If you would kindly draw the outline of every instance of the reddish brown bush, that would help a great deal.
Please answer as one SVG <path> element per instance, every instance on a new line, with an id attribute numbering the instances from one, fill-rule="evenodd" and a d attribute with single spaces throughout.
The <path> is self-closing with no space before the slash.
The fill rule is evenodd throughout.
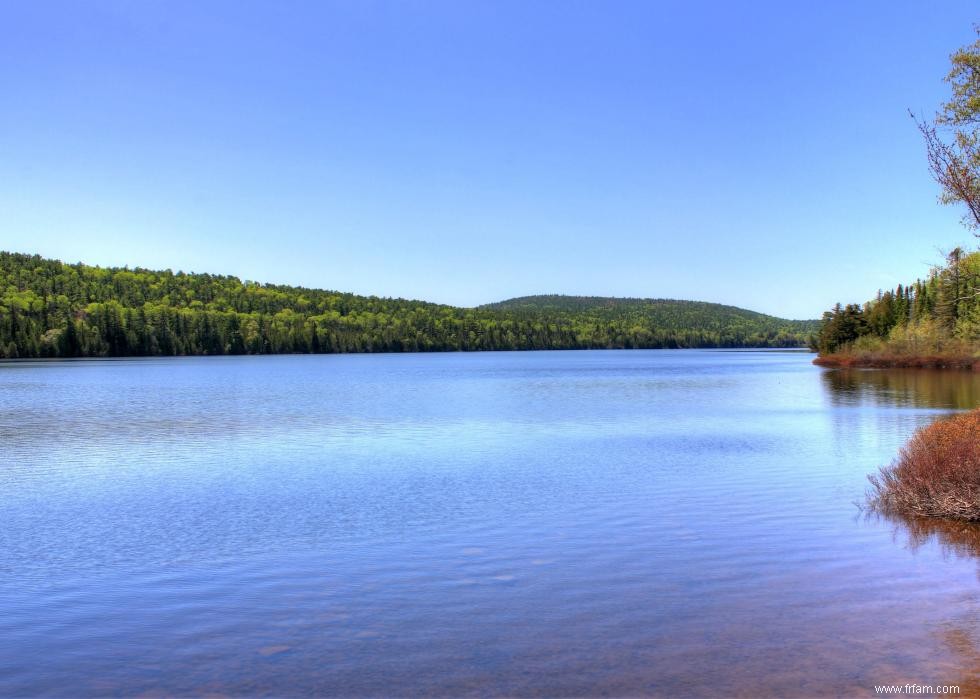
<path id="1" fill-rule="evenodd" d="M 942 419 L 918 431 L 901 451 L 895 462 L 870 477 L 872 489 L 868 503 L 875 509 L 888 513 L 935 517 L 945 517 L 980 521 L 980 409 L 946 419 Z"/>
<path id="2" fill-rule="evenodd" d="M 967 354 L 923 355 L 912 355 L 881 353 L 867 354 L 839 353 L 828 355 L 822 355 L 813 360 L 813 364 L 824 367 L 833 368 L 928 368 L 959 369 L 980 371 L 980 360 Z"/>

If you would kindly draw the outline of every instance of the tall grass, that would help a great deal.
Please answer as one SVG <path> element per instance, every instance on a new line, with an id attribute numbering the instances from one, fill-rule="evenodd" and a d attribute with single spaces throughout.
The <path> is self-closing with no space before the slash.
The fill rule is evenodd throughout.
<path id="1" fill-rule="evenodd" d="M 872 487 L 869 497 L 869 504 L 873 509 L 886 513 L 980 521 L 980 409 L 940 420 L 918 431 L 901 451 L 895 462 L 869 477 Z"/>

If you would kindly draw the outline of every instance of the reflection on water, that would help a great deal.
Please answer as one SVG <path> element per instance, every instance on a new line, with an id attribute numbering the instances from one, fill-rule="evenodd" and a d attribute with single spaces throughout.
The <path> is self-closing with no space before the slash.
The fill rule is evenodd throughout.
<path id="1" fill-rule="evenodd" d="M 955 660 L 951 669 L 953 676 L 958 678 L 949 683 L 960 687 L 959 695 L 967 697 L 980 697 L 980 637 L 974 618 L 974 623 L 967 627 L 950 626 L 943 635 L 943 639 L 954 655 Z"/>
<path id="2" fill-rule="evenodd" d="M 820 372 L 828 418 L 834 434 L 827 446 L 847 462 L 869 474 L 892 462 L 901 446 L 919 429 L 929 424 L 943 414 L 980 407 L 980 373 L 964 371 L 913 369 L 828 369 Z M 863 499 L 859 494 L 854 500 Z"/>
<path id="3" fill-rule="evenodd" d="M 897 541 L 904 541 L 905 547 L 914 552 L 936 546 L 944 556 L 976 561 L 978 565 L 977 575 L 980 579 L 980 524 L 934 518 L 868 513 L 868 521 L 876 521 L 892 526 Z M 980 696 L 980 612 L 976 605 L 977 600 L 973 599 L 972 609 L 968 609 L 961 619 L 949 619 L 939 626 L 937 634 L 950 652 L 950 657 L 943 662 L 949 677 L 956 677 L 948 682 L 960 687 L 960 696 Z"/>
<path id="4" fill-rule="evenodd" d="M 835 369 L 822 372 L 821 376 L 835 405 L 850 406 L 871 404 L 892 407 L 918 407 L 944 409 L 968 409 L 980 407 L 980 372 L 919 369 Z"/>
<path id="5" fill-rule="evenodd" d="M 973 533 L 924 522 L 906 530 L 912 547 L 895 540 L 896 523 L 854 516 L 868 473 L 887 462 L 915 428 L 944 412 L 976 404 L 976 376 L 956 373 L 821 370 L 807 353 L 638 351 L 207 358 L 0 363 L 0 696 L 325 696 L 873 696 L 875 684 L 973 684 L 980 598 Z"/>
<path id="6" fill-rule="evenodd" d="M 889 515 L 872 515 L 895 526 L 895 535 L 904 537 L 908 546 L 914 551 L 935 542 L 945 554 L 965 558 L 980 558 L 980 524 L 935 518 Z"/>

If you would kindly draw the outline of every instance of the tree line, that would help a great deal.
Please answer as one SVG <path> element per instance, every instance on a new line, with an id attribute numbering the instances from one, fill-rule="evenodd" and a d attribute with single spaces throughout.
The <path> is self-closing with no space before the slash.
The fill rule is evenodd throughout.
<path id="1" fill-rule="evenodd" d="M 0 356 L 5 358 L 442 351 L 620 348 L 743 347 L 782 347 L 803 345 L 815 326 L 806 322 L 784 320 L 716 304 L 670 301 L 603 299 L 566 309 L 547 304 L 495 304 L 471 309 L 409 300 L 360 296 L 346 293 L 243 281 L 231 276 L 68 264 L 34 255 L 0 252 Z"/>
<path id="2" fill-rule="evenodd" d="M 849 349 L 866 350 L 891 350 L 897 352 L 937 352 L 950 345 L 969 346 L 980 342 L 980 252 L 966 254 L 958 247 L 947 256 L 945 264 L 932 270 L 926 279 L 888 291 L 880 291 L 875 299 L 863 304 L 839 304 L 823 315 L 820 328 L 810 345 L 822 354 L 831 354 Z"/>

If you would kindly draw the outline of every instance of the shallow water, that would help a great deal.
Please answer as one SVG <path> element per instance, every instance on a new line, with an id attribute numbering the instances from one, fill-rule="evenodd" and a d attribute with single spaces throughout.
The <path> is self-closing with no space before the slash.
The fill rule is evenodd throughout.
<path id="1" fill-rule="evenodd" d="M 973 528 L 867 519 L 853 504 L 863 496 L 867 474 L 888 460 L 914 429 L 952 410 L 980 406 L 980 376 L 956 373 L 822 370 L 811 365 L 812 354 L 790 352 L 613 351 L 151 359 L 0 363 L 0 696 L 100 696 L 123 695 L 576 695 L 761 696 L 872 695 L 880 684 L 960 684 L 961 696 L 980 691 L 980 537 Z"/>

